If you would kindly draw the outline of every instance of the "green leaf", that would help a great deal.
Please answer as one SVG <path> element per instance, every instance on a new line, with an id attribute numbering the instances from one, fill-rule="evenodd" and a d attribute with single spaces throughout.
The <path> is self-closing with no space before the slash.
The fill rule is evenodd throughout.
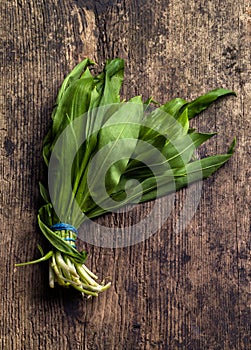
<path id="1" fill-rule="evenodd" d="M 192 132 L 188 134 L 191 139 L 192 140 L 195 147 L 196 148 L 201 145 L 209 139 L 217 134 L 218 133 L 204 133 Z"/>
<path id="2" fill-rule="evenodd" d="M 180 110 L 179 109 L 178 115 L 180 115 L 186 107 L 188 110 L 188 116 L 189 120 L 193 118 L 210 106 L 210 104 L 217 100 L 218 99 L 225 96 L 232 95 L 236 96 L 235 92 L 234 92 L 230 90 L 222 89 L 215 89 L 199 97 L 191 102 L 184 104 Z"/>
<path id="3" fill-rule="evenodd" d="M 47 204 L 50 203 L 50 198 L 48 190 L 47 190 L 41 182 L 39 182 L 40 193 L 43 199 Z"/>
<path id="4" fill-rule="evenodd" d="M 93 77 L 89 77 L 84 79 L 80 79 L 71 84 L 66 91 L 60 101 L 54 114 L 53 121 L 53 125 L 50 137 L 45 139 L 44 148 L 44 154 L 46 161 L 48 160 L 52 151 L 54 145 L 66 126 L 70 124 L 74 120 L 79 117 L 85 114 L 88 110 L 92 92 L 94 87 Z M 81 130 L 83 133 L 85 129 L 86 119 L 83 118 L 83 124 Z"/>
<path id="5" fill-rule="evenodd" d="M 44 140 L 43 147 L 43 153 L 44 159 L 47 165 L 48 165 L 51 153 L 54 146 L 58 138 L 67 125 L 68 125 L 74 120 L 88 111 L 88 110 L 92 95 L 92 92 L 94 88 L 94 80 L 90 73 L 88 67 L 79 79 L 75 75 L 70 84 L 69 83 L 69 79 L 67 79 L 67 88 L 64 88 L 64 92 L 60 94 L 60 98 L 57 99 L 57 104 L 54 109 L 52 117 L 53 121 L 52 127 L 46 136 Z"/>
<path id="6" fill-rule="evenodd" d="M 228 150 L 228 154 L 232 155 L 235 149 L 236 143 L 236 138 L 234 138 Z"/>
<path id="7" fill-rule="evenodd" d="M 40 246 L 42 245 L 37 244 L 37 247 L 42 257 L 45 255 L 42 247 Z"/>
<path id="8" fill-rule="evenodd" d="M 123 80 L 124 76 L 124 61 L 120 59 L 115 59 L 113 60 L 108 60 L 106 64 L 103 72 L 99 75 L 98 75 L 96 79 L 97 83 L 96 82 L 97 89 L 101 97 L 100 97 L 98 105 L 100 106 L 107 105 L 114 103 L 120 103 L 120 96 L 119 94 Z"/>
<path id="9" fill-rule="evenodd" d="M 183 177 L 189 176 L 192 182 L 209 177 L 211 175 L 223 165 L 231 156 L 231 154 L 223 154 L 225 155 L 221 155 L 211 156 L 186 164 L 186 166 L 180 169 L 175 169 L 174 174 L 175 172 L 175 176 L 185 176 Z"/>
<path id="10" fill-rule="evenodd" d="M 74 69 L 67 75 L 62 84 L 57 96 L 56 105 L 59 103 L 62 97 L 69 86 L 80 78 L 82 74 L 86 69 L 88 66 L 96 64 L 93 61 L 88 58 L 87 58 L 74 67 Z"/>

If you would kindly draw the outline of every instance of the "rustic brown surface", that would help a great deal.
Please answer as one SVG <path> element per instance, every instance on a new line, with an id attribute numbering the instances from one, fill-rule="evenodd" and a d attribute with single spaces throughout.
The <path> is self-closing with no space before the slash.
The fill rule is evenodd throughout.
<path id="1" fill-rule="evenodd" d="M 0 257 L 1 261 L 0 350 L 22 349 L 178 349 L 199 350 L 250 349 L 250 184 L 251 126 L 250 110 L 251 104 L 250 61 L 251 9 L 249 1 L 169 1 L 131 0 L 127 1 L 43 0 L 36 1 L 20 0 L 2 0 L 1 5 L 1 82 L 1 228 Z M 204 183 L 201 201 L 194 217 L 188 226 L 176 234 L 174 229 L 186 192 L 182 190 L 176 198 L 176 206 L 166 223 L 154 236 L 135 246 L 116 250 L 87 247 L 90 255 L 88 264 L 100 277 L 111 276 L 113 287 L 97 299 L 86 301 L 73 291 L 60 289 L 50 290 L 48 286 L 46 264 L 15 269 L 13 263 L 38 258 L 36 243 L 46 245 L 36 225 L 36 213 L 39 206 L 38 181 L 45 177 L 41 154 L 42 140 L 48 128 L 51 110 L 59 87 L 65 74 L 85 56 L 89 56 L 101 64 L 108 58 L 120 56 L 126 60 L 126 75 L 123 93 L 126 98 L 140 93 L 145 97 L 152 95 L 161 102 L 177 96 L 191 99 L 208 90 L 220 86 L 236 90 L 238 97 L 219 102 L 195 121 L 194 125 L 202 130 L 218 131 L 220 135 L 201 149 L 202 155 L 225 151 L 233 136 L 237 136 L 238 144 L 235 155 L 225 167 Z M 146 204 L 134 211 L 134 215 L 142 216 L 152 205 Z M 117 222 L 115 216 L 107 216 L 103 219 L 108 223 Z M 123 219 L 125 223 L 131 219 L 125 215 Z M 162 199 L 163 211 L 167 200 Z"/>

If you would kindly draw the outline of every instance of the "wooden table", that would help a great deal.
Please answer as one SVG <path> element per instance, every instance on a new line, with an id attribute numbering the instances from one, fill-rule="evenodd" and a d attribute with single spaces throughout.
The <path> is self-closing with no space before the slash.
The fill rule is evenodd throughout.
<path id="1" fill-rule="evenodd" d="M 0 5 L 1 21 L 1 204 L 0 279 L 1 310 L 0 325 L 0 350 L 23 349 L 118 349 L 135 350 L 140 349 L 235 350 L 250 349 L 250 187 L 251 123 L 250 112 L 251 102 L 250 63 L 251 9 L 249 1 L 163 1 L 142 1 L 26 0 L 3 0 Z M 84 300 L 75 290 L 49 289 L 46 263 L 34 266 L 15 268 L 14 263 L 38 258 L 37 243 L 47 246 L 36 224 L 36 214 L 41 202 L 38 191 L 38 181 L 46 178 L 41 152 L 43 139 L 50 124 L 50 116 L 58 89 L 66 73 L 87 55 L 102 67 L 106 59 L 117 57 L 125 58 L 126 66 L 123 96 L 128 98 L 140 93 L 145 99 L 150 95 L 162 103 L 174 97 L 182 97 L 190 100 L 211 89 L 221 87 L 235 90 L 238 95 L 218 102 L 194 121 L 192 125 L 202 131 L 215 131 L 220 134 L 201 148 L 201 156 L 225 152 L 233 137 L 237 136 L 237 147 L 233 158 L 213 176 L 204 182 L 200 202 L 195 214 L 189 224 L 175 232 L 174 227 L 187 194 L 186 189 L 176 194 L 175 208 L 160 229 L 147 240 L 133 246 L 117 249 L 100 248 L 79 242 L 79 248 L 84 247 L 89 251 L 88 265 L 101 277 L 110 277 L 113 283 L 111 289 L 96 299 Z M 152 202 L 136 207 L 133 216 L 143 217 L 152 207 Z M 116 214 L 99 219 L 116 226 Z M 123 219 L 125 226 L 130 220 L 130 215 L 125 213 Z M 166 198 L 161 203 L 165 209 Z"/>

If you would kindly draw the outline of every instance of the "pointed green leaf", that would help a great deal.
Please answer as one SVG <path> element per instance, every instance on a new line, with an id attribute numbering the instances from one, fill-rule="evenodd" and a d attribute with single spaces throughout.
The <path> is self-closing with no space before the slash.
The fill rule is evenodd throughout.
<path id="1" fill-rule="evenodd" d="M 56 105 L 58 104 L 62 97 L 65 92 L 70 85 L 80 78 L 82 74 L 88 66 L 96 64 L 88 58 L 87 58 L 74 67 L 74 69 L 67 75 L 62 84 L 57 96 Z"/>
<path id="2" fill-rule="evenodd" d="M 179 115 L 183 112 L 184 108 L 188 108 L 188 116 L 189 120 L 193 118 L 210 106 L 210 104 L 220 98 L 228 95 L 232 95 L 236 96 L 235 92 L 234 92 L 230 90 L 222 89 L 215 89 L 199 97 L 191 102 L 184 104 L 182 108 L 179 110 L 178 115 Z"/>
<path id="3" fill-rule="evenodd" d="M 45 188 L 41 182 L 39 182 L 40 193 L 42 197 L 46 204 L 50 203 L 50 198 L 48 190 Z"/>

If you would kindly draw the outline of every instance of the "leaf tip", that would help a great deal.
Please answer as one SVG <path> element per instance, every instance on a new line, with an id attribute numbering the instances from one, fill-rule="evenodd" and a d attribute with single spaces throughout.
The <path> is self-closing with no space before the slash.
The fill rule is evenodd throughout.
<path id="1" fill-rule="evenodd" d="M 235 136 L 229 148 L 227 153 L 232 155 L 234 152 L 236 145 L 236 143 L 237 141 Z"/>

